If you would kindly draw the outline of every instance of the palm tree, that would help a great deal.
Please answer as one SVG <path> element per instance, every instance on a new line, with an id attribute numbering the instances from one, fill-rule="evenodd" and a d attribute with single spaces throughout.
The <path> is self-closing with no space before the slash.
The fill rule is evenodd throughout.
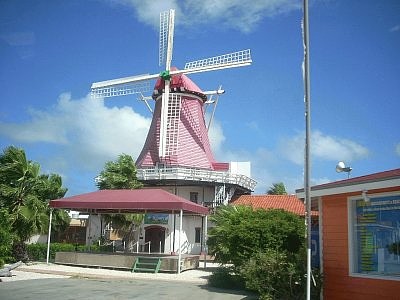
<path id="1" fill-rule="evenodd" d="M 140 188 L 144 185 L 137 180 L 136 173 L 137 175 L 136 167 L 133 158 L 129 155 L 125 154 L 121 154 L 116 161 L 107 161 L 104 168 L 96 179 L 96 183 L 99 189 L 136 189 Z M 116 231 L 127 243 L 127 249 L 133 248 L 133 243 L 139 239 L 139 232 L 138 228 L 143 221 L 144 217 L 144 214 L 110 214 L 106 215 L 102 215 L 106 223 L 111 224 Z"/>
<path id="2" fill-rule="evenodd" d="M 278 182 L 280 183 L 273 183 L 273 184 L 269 189 L 267 192 L 268 195 L 287 195 L 286 189 L 284 183 L 282 182 Z"/>
<path id="3" fill-rule="evenodd" d="M 36 163 L 27 160 L 25 152 L 21 149 L 11 146 L 4 150 L 3 154 L 0 158 L 0 163 L 1 193 L 0 197 L 1 201 L 1 206 L 8 208 L 11 221 L 11 226 L 16 235 L 16 240 L 14 240 L 13 247 L 14 257 L 26 260 L 26 255 L 24 242 L 28 239 L 35 233 L 43 231 L 48 221 L 48 217 L 46 213 L 46 208 L 43 202 L 38 199 L 36 195 L 32 193 L 33 187 L 40 182 L 39 174 L 40 166 Z"/>
<path id="4" fill-rule="evenodd" d="M 27 159 L 25 151 L 14 146 L 10 146 L 5 149 L 0 157 L 0 208 L 4 208 L 8 210 L 12 230 L 15 235 L 13 243 L 13 250 L 14 258 L 23 260 L 27 259 L 25 248 L 25 243 L 32 235 L 45 232 L 48 227 L 49 218 L 48 209 L 48 201 L 54 196 L 64 196 L 66 189 L 61 188 L 61 178 L 57 175 L 40 175 L 40 165 Z M 58 212 L 57 215 L 62 215 L 66 213 Z M 58 218 L 59 223 L 63 218 Z"/>

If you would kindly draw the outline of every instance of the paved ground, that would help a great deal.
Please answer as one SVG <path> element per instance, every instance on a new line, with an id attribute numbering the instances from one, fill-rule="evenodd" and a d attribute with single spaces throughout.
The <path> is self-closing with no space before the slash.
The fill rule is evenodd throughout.
<path id="1" fill-rule="evenodd" d="M 34 264 L 36 265 L 22 266 L 12 271 L 13 277 L 3 277 L 0 285 L 0 299 L 4 300 L 13 299 L 38 299 L 42 300 L 51 299 L 138 299 L 150 300 L 175 299 L 203 300 L 210 299 L 256 299 L 255 295 L 212 288 L 207 285 L 207 278 L 211 273 L 212 268 L 185 271 L 180 274 L 167 274 L 163 273 L 157 274 L 132 273 L 128 271 L 121 271 L 73 267 L 58 265 Z"/>

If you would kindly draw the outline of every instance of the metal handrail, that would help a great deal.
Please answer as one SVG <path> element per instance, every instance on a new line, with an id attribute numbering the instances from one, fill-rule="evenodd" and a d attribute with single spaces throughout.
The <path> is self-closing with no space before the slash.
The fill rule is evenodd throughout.
<path id="1" fill-rule="evenodd" d="M 149 241 L 143 244 L 144 247 L 146 244 L 149 244 L 148 254 L 149 253 L 150 255 L 151 251 L 151 241 Z"/>
<path id="2" fill-rule="evenodd" d="M 241 186 L 250 190 L 254 189 L 257 183 L 256 181 L 244 175 L 237 174 L 233 174 L 228 171 L 218 171 L 194 168 L 178 167 L 165 167 L 161 168 L 155 167 L 151 167 L 149 168 L 137 169 L 137 178 L 140 180 L 146 180 L 175 179 L 200 181 L 221 183 L 222 184 L 233 184 Z"/>
<path id="3" fill-rule="evenodd" d="M 132 251 L 136 244 L 136 253 L 139 253 L 139 241 L 136 241 L 138 242 L 133 243 L 131 247 L 128 248 L 129 253 L 130 252 L 134 252 Z"/>

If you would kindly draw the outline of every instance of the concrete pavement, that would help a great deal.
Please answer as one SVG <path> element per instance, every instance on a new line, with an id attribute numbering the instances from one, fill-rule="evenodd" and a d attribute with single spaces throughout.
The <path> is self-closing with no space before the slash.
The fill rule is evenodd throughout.
<path id="1" fill-rule="evenodd" d="M 66 299 L 64 300 L 89 299 L 142 299 L 140 300 L 188 299 L 192 300 L 197 299 L 205 300 L 206 299 L 214 300 L 225 299 L 258 299 L 253 295 L 244 293 L 212 288 L 205 284 L 185 282 L 174 282 L 155 280 L 133 279 L 96 279 L 74 278 L 52 278 L 48 279 L 42 279 L 18 281 L 4 283 L 0 283 L 0 299 L 5 300 L 38 299 L 43 300 Z"/>
<path id="2" fill-rule="evenodd" d="M 40 264 L 23 265 L 12 271 L 13 276 L 2 278 L 4 282 L 0 282 L 0 300 L 38 299 L 42 300 L 51 299 L 137 299 L 150 300 L 177 299 L 194 300 L 199 299 L 203 300 L 232 299 L 258 299 L 253 295 L 242 291 L 238 292 L 213 288 L 207 285 L 207 279 L 217 264 L 209 264 L 206 269 L 202 268 L 186 271 L 180 274 L 162 273 L 155 274 L 141 273 L 132 273 L 128 271 L 121 271 L 105 269 L 86 268 L 53 264 Z"/>

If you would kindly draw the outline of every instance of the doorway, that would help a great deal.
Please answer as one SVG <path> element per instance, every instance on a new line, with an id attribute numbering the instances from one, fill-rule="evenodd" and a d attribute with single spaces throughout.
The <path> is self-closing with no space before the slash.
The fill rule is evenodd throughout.
<path id="1" fill-rule="evenodd" d="M 164 253 L 165 235 L 165 228 L 160 226 L 150 226 L 145 228 L 145 237 L 146 249 L 148 246 L 147 242 L 148 244 L 150 241 L 150 252 L 153 253 Z"/>

